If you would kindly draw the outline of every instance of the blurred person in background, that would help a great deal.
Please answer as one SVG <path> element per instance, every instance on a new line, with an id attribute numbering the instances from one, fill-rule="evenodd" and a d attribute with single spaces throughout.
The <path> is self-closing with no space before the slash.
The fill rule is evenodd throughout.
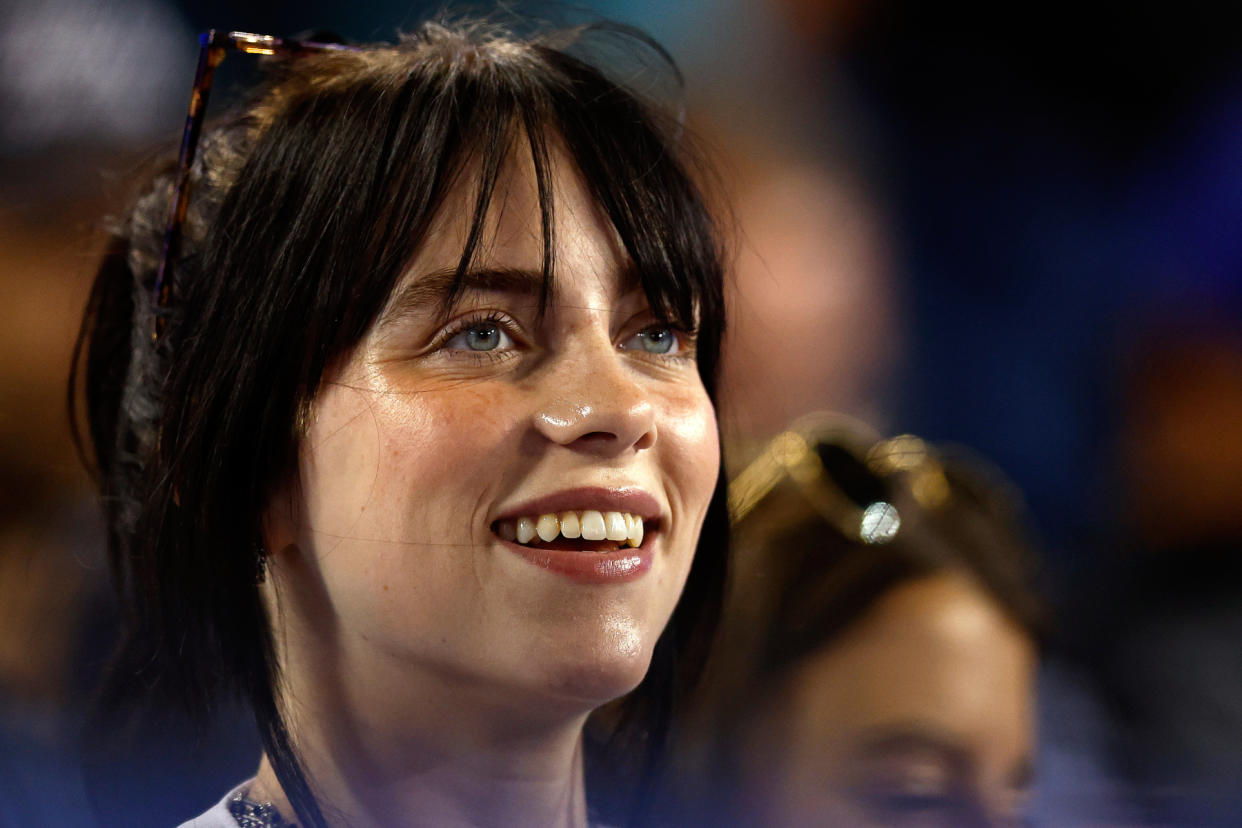
<path id="1" fill-rule="evenodd" d="M 905 342 L 897 253 L 886 196 L 878 184 L 882 164 L 864 113 L 838 66 L 824 65 L 800 21 L 787 19 L 781 3 L 721 2 L 701 4 L 695 25 L 711 32 L 686 44 L 695 76 L 711 79 L 698 93 L 691 115 L 698 131 L 717 148 L 739 234 L 736 265 L 727 287 L 730 315 L 722 374 L 722 426 L 730 449 L 726 458 L 735 474 L 765 443 L 798 417 L 831 408 L 881 429 L 891 414 L 893 377 Z M 839 35 L 846 36 L 850 21 L 841 19 Z"/>
<path id="2" fill-rule="evenodd" d="M 910 435 L 874 442 L 853 429 L 826 428 L 823 422 L 782 433 L 731 485 L 736 557 L 722 627 L 683 739 L 683 816 L 688 824 L 754 826 L 994 826 L 1020 824 L 1035 764 L 1035 675 L 1045 614 L 1032 589 L 1034 560 L 1013 490 L 979 462 L 945 455 Z"/>
<path id="3" fill-rule="evenodd" d="M 1212 824 L 1242 824 L 1237 794 L 1242 758 L 1235 609 L 1241 590 L 1231 566 L 1238 522 L 1236 366 L 1219 321 L 1219 308 L 1232 308 L 1234 332 L 1242 299 L 1242 31 L 1238 7 L 1213 2 L 1109 4 L 1054 2 L 1000 7 L 845 0 L 775 0 L 798 44 L 786 50 L 807 64 L 802 89 L 819 88 L 821 123 L 865 135 L 883 204 L 900 317 L 898 352 L 885 417 L 933 439 L 967 443 L 997 461 L 1020 484 L 1043 536 L 1047 591 L 1062 621 L 1041 665 L 1038 813 L 1055 825 L 1100 824 L 1197 819 L 1195 799 Z M 1170 322 L 1140 381 L 1116 359 L 1133 342 L 1136 320 Z M 802 347 L 833 338 L 831 329 Z M 774 86 L 777 101 L 792 94 Z"/>

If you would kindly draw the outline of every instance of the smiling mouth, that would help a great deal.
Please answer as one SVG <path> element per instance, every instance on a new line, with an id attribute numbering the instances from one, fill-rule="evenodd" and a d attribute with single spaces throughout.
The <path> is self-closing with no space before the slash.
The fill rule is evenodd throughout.
<path id="1" fill-rule="evenodd" d="M 644 517 L 626 512 L 586 510 L 578 510 L 527 516 L 496 521 L 492 527 L 493 532 L 504 540 L 534 549 L 574 551 L 613 552 L 642 546 L 644 538 L 658 528 L 658 518 L 644 522 Z"/>

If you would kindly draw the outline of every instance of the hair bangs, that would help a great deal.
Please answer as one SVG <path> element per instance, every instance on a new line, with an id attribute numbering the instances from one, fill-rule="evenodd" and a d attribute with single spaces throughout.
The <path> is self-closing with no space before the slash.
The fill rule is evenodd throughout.
<path id="1" fill-rule="evenodd" d="M 386 120 L 384 146 L 377 163 L 358 169 L 358 181 L 367 182 L 368 240 L 362 260 L 352 263 L 358 274 L 357 292 L 377 301 L 354 303 L 352 319 L 332 348 L 334 356 L 353 346 L 370 325 L 416 255 L 453 189 L 470 186 L 473 191 L 466 237 L 457 263 L 455 281 L 443 299 L 443 313 L 450 313 L 470 272 L 484 249 L 487 219 L 505 171 L 523 149 L 528 149 L 534 168 L 541 224 L 543 289 L 539 309 L 544 310 L 552 289 L 555 228 L 546 98 L 541 85 L 524 81 L 530 73 L 507 73 L 498 58 L 450 59 L 451 55 L 437 53 L 434 71 L 408 71 L 370 112 Z M 426 48 L 421 40 L 395 47 L 394 51 Z M 362 127 L 373 135 L 374 122 Z"/>
<path id="2" fill-rule="evenodd" d="M 543 56 L 563 77 L 564 83 L 551 91 L 554 121 L 588 188 L 609 219 L 628 254 L 653 311 L 677 325 L 698 333 L 700 374 L 709 391 L 714 389 L 724 314 L 722 253 L 716 244 L 717 232 L 703 197 L 678 156 L 670 127 L 632 92 L 617 85 L 592 66 L 562 52 L 547 50 Z"/>
<path id="3" fill-rule="evenodd" d="M 474 190 L 471 218 L 453 286 L 442 309 L 447 316 L 459 296 L 465 275 L 474 267 L 485 243 L 486 220 L 504 170 L 520 152 L 528 152 L 537 189 L 543 251 L 540 313 L 546 310 L 555 272 L 554 144 L 563 147 L 588 190 L 616 232 L 654 312 L 675 325 L 699 333 L 702 378 L 713 391 L 723 315 L 723 266 L 715 227 L 702 196 L 671 147 L 670 128 L 630 90 L 618 86 L 594 66 L 549 47 L 533 45 L 526 51 L 501 53 L 467 52 L 472 59 L 446 60 L 433 88 L 404 92 L 390 105 L 384 167 L 374 173 L 371 273 L 381 277 L 388 294 L 413 258 L 451 189 L 469 181 Z M 373 308 L 351 328 L 350 341 L 338 342 L 338 353 L 360 337 L 379 308 Z M 439 168 L 433 188 L 425 187 L 427 158 L 443 153 L 445 147 L 453 150 L 451 157 L 436 157 Z M 522 72 L 506 72 L 505 64 L 516 60 L 525 64 Z M 427 85 L 425 74 L 405 83 Z"/>

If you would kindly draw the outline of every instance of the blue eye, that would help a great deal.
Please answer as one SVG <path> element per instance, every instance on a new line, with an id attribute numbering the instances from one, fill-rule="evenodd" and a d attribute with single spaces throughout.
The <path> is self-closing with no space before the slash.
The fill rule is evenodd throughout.
<path id="1" fill-rule="evenodd" d="M 648 353 L 659 355 L 670 355 L 675 354 L 680 350 L 677 332 L 672 327 L 656 325 L 642 330 L 625 342 L 622 347 L 628 350 L 642 350 Z"/>
<path id="2" fill-rule="evenodd" d="M 514 346 L 512 338 L 498 325 L 492 322 L 479 322 L 470 325 L 448 340 L 444 345 L 445 349 L 466 350 L 478 352 L 486 352 Z"/>
<path id="3" fill-rule="evenodd" d="M 464 333 L 467 346 L 472 350 L 481 351 L 493 350 L 500 345 L 501 334 L 500 329 L 493 325 L 475 325 L 467 329 Z"/>

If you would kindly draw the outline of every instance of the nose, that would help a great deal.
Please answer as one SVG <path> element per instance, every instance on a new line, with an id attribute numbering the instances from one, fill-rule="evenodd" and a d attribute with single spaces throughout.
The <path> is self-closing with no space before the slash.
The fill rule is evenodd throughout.
<path id="1" fill-rule="evenodd" d="M 656 438 L 656 416 L 650 390 L 624 363 L 624 357 L 613 348 L 606 353 L 602 349 L 565 357 L 543 377 L 540 399 L 534 418 L 534 427 L 547 440 L 574 450 L 604 456 L 618 456 L 630 450 L 639 451 L 653 446 Z"/>

